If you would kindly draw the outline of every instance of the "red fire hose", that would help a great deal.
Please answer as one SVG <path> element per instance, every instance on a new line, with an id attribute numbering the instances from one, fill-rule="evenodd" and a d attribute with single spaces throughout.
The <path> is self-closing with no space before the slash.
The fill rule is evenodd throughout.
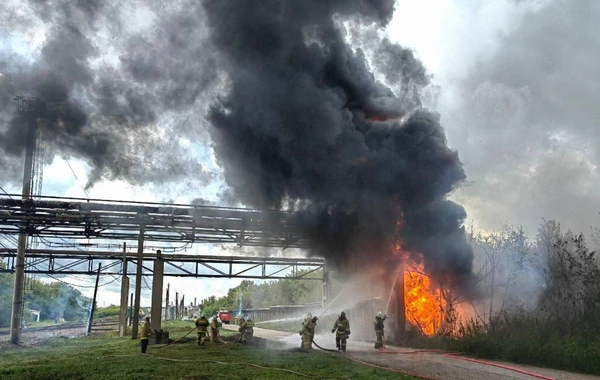
<path id="1" fill-rule="evenodd" d="M 445 357 L 477 363 L 496 367 L 512 371 L 545 380 L 556 380 L 555 378 L 535 373 L 504 365 L 475 359 L 459 356 L 457 354 L 449 353 L 444 355 Z"/>
<path id="2" fill-rule="evenodd" d="M 378 349 L 377 351 L 384 354 L 392 354 L 403 355 L 407 354 L 430 353 L 435 353 L 442 354 L 446 357 L 454 359 L 467 361 L 476 363 L 486 365 L 492 366 L 504 369 L 534 377 L 545 380 L 555 380 L 557 379 L 547 376 L 528 371 L 522 370 L 517 368 L 491 362 L 485 361 L 469 358 L 462 356 L 458 353 L 447 352 L 442 350 L 428 349 L 409 351 L 397 351 L 385 349 Z"/>

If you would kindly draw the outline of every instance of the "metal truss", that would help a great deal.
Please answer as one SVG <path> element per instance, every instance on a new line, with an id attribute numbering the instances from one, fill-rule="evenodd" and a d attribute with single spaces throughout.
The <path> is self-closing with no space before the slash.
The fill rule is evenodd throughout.
<path id="1" fill-rule="evenodd" d="M 47 197 L 24 200 L 18 199 L 18 195 L 7 195 L 0 196 L 0 233 L 17 235 L 23 233 L 33 236 L 56 236 L 74 238 L 136 240 L 143 228 L 145 241 L 213 243 L 234 243 L 240 246 L 250 246 L 292 248 L 309 248 L 310 244 L 305 231 L 296 221 L 293 213 L 286 212 L 173 204 L 110 201 L 75 198 Z"/>
<path id="2" fill-rule="evenodd" d="M 323 275 L 315 277 L 310 275 L 320 270 L 324 273 L 325 260 L 309 258 L 281 258 L 259 257 L 223 256 L 202 256 L 196 255 L 144 253 L 142 276 L 150 276 L 153 272 L 154 262 L 161 257 L 164 261 L 164 276 L 181 277 L 214 278 L 236 278 L 259 279 L 292 279 L 323 280 Z M 30 249 L 26 253 L 25 273 L 36 274 L 71 275 L 92 275 L 97 273 L 97 264 L 102 263 L 101 275 L 115 275 L 122 274 L 124 257 L 127 262 L 127 273 L 134 273 L 137 262 L 137 254 L 117 252 L 87 251 L 74 251 L 47 249 Z M 0 268 L 0 272 L 14 273 L 16 263 L 16 249 L 0 249 L 0 258 L 6 262 L 6 268 Z"/>

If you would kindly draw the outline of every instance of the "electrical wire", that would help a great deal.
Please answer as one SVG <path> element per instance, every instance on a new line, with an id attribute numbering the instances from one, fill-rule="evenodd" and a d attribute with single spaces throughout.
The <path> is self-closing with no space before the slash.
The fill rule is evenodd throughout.
<path id="1" fill-rule="evenodd" d="M 65 155 L 61 148 L 60 151 L 60 152 L 63 159 L 67 164 L 75 178 L 77 183 L 80 187 L 88 199 L 91 197 L 89 195 L 83 186 L 81 184 L 78 177 L 77 176 L 71 165 Z"/>
<path id="2" fill-rule="evenodd" d="M 17 205 L 19 205 L 17 201 L 7 192 L 0 186 L 0 191 L 1 189 L 4 193 L 5 194 Z"/>

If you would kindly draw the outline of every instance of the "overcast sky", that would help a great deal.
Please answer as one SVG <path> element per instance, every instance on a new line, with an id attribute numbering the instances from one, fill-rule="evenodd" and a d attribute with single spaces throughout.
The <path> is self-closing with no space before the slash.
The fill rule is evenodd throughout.
<path id="1" fill-rule="evenodd" d="M 451 147 L 457 150 L 465 168 L 468 180 L 452 195 L 452 199 L 464 206 L 476 229 L 493 230 L 505 223 L 522 226 L 533 236 L 543 218 L 557 220 L 566 228 L 586 232 L 593 226 L 600 226 L 600 176 L 598 172 L 600 137 L 600 64 L 600 3 L 594 0 L 527 0 L 485 1 L 399 0 L 392 20 L 385 32 L 391 40 L 413 49 L 433 78 L 424 98 L 424 105 L 439 112 Z M 203 141 L 209 139 L 206 133 L 196 131 L 177 142 L 179 146 L 192 151 L 200 164 L 199 168 L 207 173 L 195 187 L 199 192 L 189 192 L 187 183 L 161 185 L 158 180 L 146 186 L 136 186 L 123 179 L 102 177 L 84 193 L 83 189 L 92 174 L 90 166 L 74 157 L 68 158 L 77 180 L 63 158 L 57 157 L 44 168 L 44 193 L 48 195 L 83 196 L 130 200 L 189 202 L 198 196 L 217 202 L 226 187 L 211 150 L 204 145 L 190 142 L 196 135 Z M 33 27 L 20 27 L 0 33 L 0 53 L 19 52 L 24 60 L 37 54 L 45 35 Z M 185 298 L 203 298 L 212 294 L 221 295 L 240 281 L 190 280 L 172 279 L 171 288 L 193 293 Z M 118 285 L 99 295 L 101 303 L 118 302 Z M 146 18 L 138 11 L 134 18 L 143 29 L 153 22 L 160 27 L 162 22 L 152 17 Z M 5 9 L 0 9 L 0 17 L 28 19 L 24 14 L 8 16 L 9 12 L 20 7 L 16 1 Z M 0 180 L 1 186 L 12 192 L 19 192 L 17 185 Z M 105 59 L 110 61 L 116 53 L 106 48 Z M 162 116 L 157 124 L 168 125 L 169 121 Z M 17 168 L 21 162 L 16 159 L 8 168 Z M 361 46 L 367 50 L 377 47 Z"/>

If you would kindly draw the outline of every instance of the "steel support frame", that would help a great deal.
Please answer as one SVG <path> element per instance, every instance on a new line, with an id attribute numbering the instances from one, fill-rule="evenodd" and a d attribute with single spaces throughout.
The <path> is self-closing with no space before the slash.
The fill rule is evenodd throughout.
<path id="1" fill-rule="evenodd" d="M 162 254 L 165 264 L 164 276 L 177 277 L 267 279 L 277 280 L 282 279 L 298 279 L 319 280 L 323 281 L 323 277 L 315 278 L 308 275 L 324 268 L 325 263 L 324 259 L 296 258 L 273 258 L 232 256 L 176 255 L 168 255 Z M 118 252 L 93 252 L 41 249 L 27 250 L 27 257 L 30 261 L 25 268 L 25 273 L 36 274 L 67 275 L 95 275 L 97 263 L 102 262 L 102 275 L 122 275 L 122 268 L 126 268 L 129 263 L 137 265 L 137 254 Z M 0 272 L 14 273 L 16 249 L 0 249 L 0 259 L 5 260 L 7 267 Z M 142 276 L 152 276 L 154 263 L 157 257 L 156 253 L 143 253 L 143 262 L 153 265 L 142 265 Z M 234 266 L 240 266 L 239 270 L 234 270 Z"/>

